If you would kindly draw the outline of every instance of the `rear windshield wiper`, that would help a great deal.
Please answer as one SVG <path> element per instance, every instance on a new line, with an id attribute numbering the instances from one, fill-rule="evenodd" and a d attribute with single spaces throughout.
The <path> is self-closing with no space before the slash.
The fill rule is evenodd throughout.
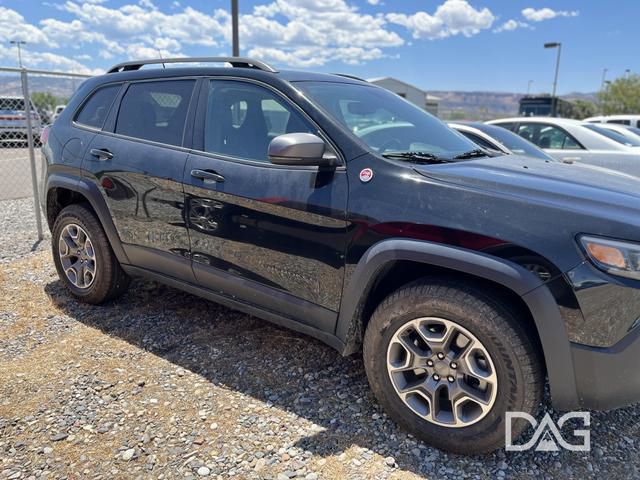
<path id="1" fill-rule="evenodd" d="M 459 160 L 474 158 L 479 157 L 490 156 L 486 151 L 479 149 L 475 149 L 460 154 L 453 157 L 454 159 Z"/>
<path id="2" fill-rule="evenodd" d="M 404 152 L 391 152 L 383 153 L 382 156 L 386 158 L 392 159 L 407 160 L 416 163 L 449 163 L 450 160 L 443 158 L 437 156 L 433 154 L 428 152 L 412 151 L 406 151 Z"/>

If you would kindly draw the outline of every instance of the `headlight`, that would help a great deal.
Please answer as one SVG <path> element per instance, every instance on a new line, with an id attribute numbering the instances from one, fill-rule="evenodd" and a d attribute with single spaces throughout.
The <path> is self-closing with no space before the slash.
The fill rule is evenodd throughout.
<path id="1" fill-rule="evenodd" d="M 636 279 L 640 279 L 640 244 L 589 236 L 581 236 L 579 239 L 585 252 L 592 262 L 600 269 L 611 274 Z"/>

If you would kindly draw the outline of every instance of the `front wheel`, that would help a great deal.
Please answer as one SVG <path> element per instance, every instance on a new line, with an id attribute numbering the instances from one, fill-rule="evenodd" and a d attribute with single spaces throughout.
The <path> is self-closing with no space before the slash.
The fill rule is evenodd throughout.
<path id="1" fill-rule="evenodd" d="M 535 414 L 543 394 L 543 376 L 538 352 L 513 310 L 506 304 L 465 283 L 453 281 L 423 279 L 400 289 L 384 300 L 375 311 L 367 327 L 364 342 L 364 363 L 371 388 L 381 404 L 394 420 L 417 437 L 438 448 L 459 454 L 474 454 L 490 452 L 505 445 L 505 411 L 516 411 Z M 517 421 L 513 426 L 514 441 L 526 425 Z"/>
<path id="2" fill-rule="evenodd" d="M 52 250 L 55 265 L 61 280 L 72 294 L 84 302 L 92 304 L 99 304 L 119 296 L 127 289 L 130 280 L 116 259 L 101 224 L 92 211 L 83 205 L 74 204 L 66 207 L 62 210 L 56 220 L 52 230 Z"/>

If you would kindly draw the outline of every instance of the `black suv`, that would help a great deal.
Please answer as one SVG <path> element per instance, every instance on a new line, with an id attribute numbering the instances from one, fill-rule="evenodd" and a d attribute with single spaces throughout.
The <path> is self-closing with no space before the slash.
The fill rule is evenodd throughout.
<path id="1" fill-rule="evenodd" d="M 640 314 L 640 180 L 599 170 L 518 156 L 492 156 L 424 111 L 388 91 L 348 76 L 282 71 L 243 57 L 128 62 L 84 83 L 45 136 L 42 200 L 52 234 L 53 257 L 61 279 L 76 298 L 98 305 L 125 292 L 131 276 L 144 276 L 316 337 L 346 355 L 362 350 L 370 386 L 388 414 L 412 434 L 442 449 L 464 453 L 487 452 L 505 445 L 505 411 L 537 412 L 547 376 L 553 403 L 558 409 L 606 409 L 628 404 L 639 398 Z M 191 67 L 140 68 L 147 64 L 190 62 L 201 62 Z M 201 66 L 205 62 L 225 62 L 232 67 Z"/>

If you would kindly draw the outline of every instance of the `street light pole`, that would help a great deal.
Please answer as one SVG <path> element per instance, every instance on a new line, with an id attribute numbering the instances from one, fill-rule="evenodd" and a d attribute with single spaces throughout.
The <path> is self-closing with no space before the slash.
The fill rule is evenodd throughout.
<path id="1" fill-rule="evenodd" d="M 533 83 L 533 80 L 529 80 L 528 83 L 526 95 L 529 96 L 532 83 Z"/>
<path id="2" fill-rule="evenodd" d="M 605 68 L 603 70 L 600 92 L 601 90 L 600 99 L 600 104 L 601 114 L 604 115 L 604 99 L 603 97 L 605 90 L 606 75 L 609 69 Z"/>
<path id="3" fill-rule="evenodd" d="M 238 20 L 238 0 L 231 0 L 232 26 L 232 57 L 239 57 L 239 43 Z"/>
<path id="4" fill-rule="evenodd" d="M 19 40 L 12 40 L 11 39 L 10 44 L 15 45 L 17 46 L 19 67 L 22 69 L 23 67 L 21 53 L 21 45 L 25 45 L 27 41 Z"/>
<path id="5" fill-rule="evenodd" d="M 551 42 L 549 43 L 545 43 L 544 46 L 545 49 L 552 48 L 557 48 L 557 55 L 555 73 L 553 85 L 552 98 L 552 116 L 556 117 L 557 104 L 557 100 L 556 95 L 559 70 L 561 53 L 561 42 Z"/>

